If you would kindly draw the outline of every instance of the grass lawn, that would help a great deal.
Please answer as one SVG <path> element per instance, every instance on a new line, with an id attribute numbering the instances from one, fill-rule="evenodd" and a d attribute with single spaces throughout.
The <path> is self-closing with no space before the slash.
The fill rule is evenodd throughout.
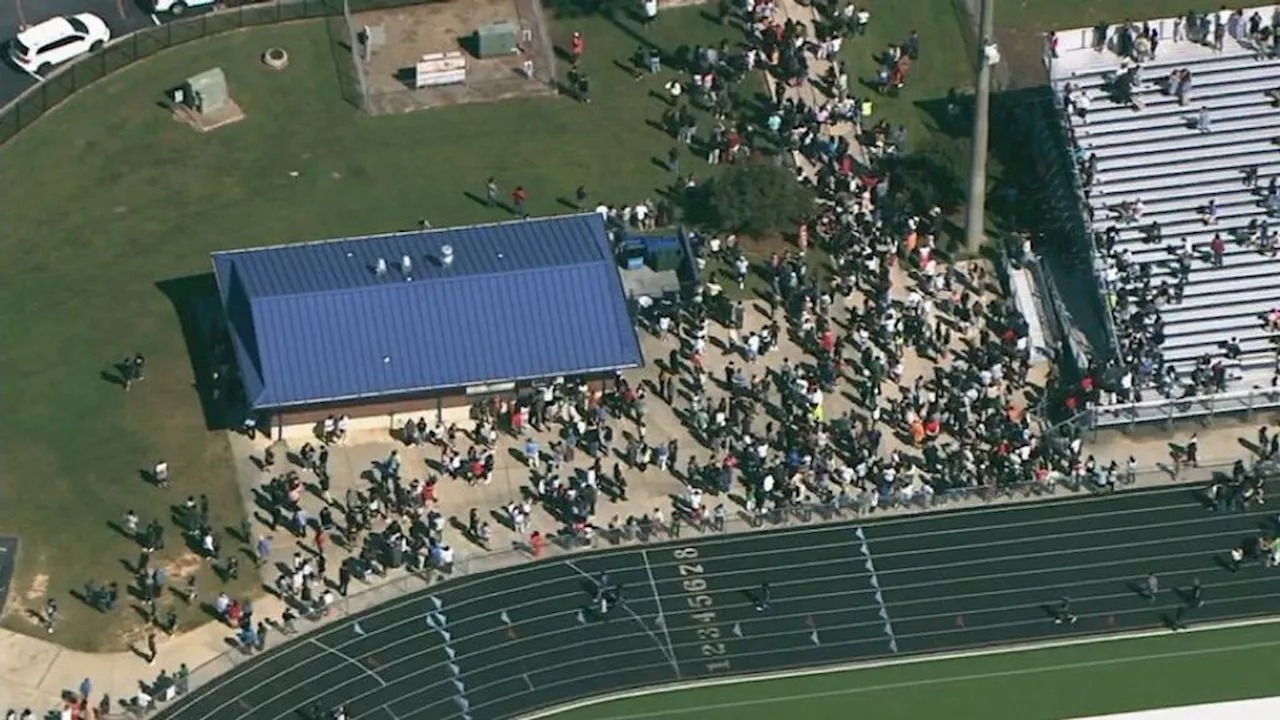
<path id="1" fill-rule="evenodd" d="M 908 152 L 923 147 L 931 134 L 942 129 L 947 94 L 952 88 L 971 87 L 974 81 L 971 66 L 966 65 L 965 19 L 958 15 L 953 0 L 872 0 L 868 3 L 871 19 L 866 35 L 848 39 L 842 46 L 841 55 L 848 64 L 850 76 L 850 93 L 858 97 L 870 96 L 874 99 L 875 116 L 906 127 L 908 132 Z M 899 97 L 880 97 L 873 88 L 877 67 L 877 58 L 892 44 L 902 44 L 914 29 L 921 37 L 921 58 L 914 63 L 905 88 Z"/>
<path id="2" fill-rule="evenodd" d="M 1061 648 L 944 660 L 695 689 L 611 702 L 555 715 L 555 720 L 638 720 L 650 718 L 698 718 L 702 720 L 770 720 L 783 714 L 815 720 L 863 717 L 880 720 L 934 718 L 983 718 L 987 720 L 1053 720 L 1268 696 L 1276 693 L 1272 660 L 1280 643 L 1280 625 L 1269 625 L 1086 644 Z"/>
<path id="3" fill-rule="evenodd" d="M 208 493 L 217 525 L 235 525 L 243 514 L 223 435 L 206 427 L 182 330 L 166 282 L 208 274 L 210 251 L 409 228 L 424 216 L 438 226 L 504 218 L 465 197 L 465 191 L 482 195 L 486 178 L 494 175 L 505 192 L 524 184 L 534 214 L 566 212 L 558 200 L 584 184 L 593 200 L 630 204 L 656 195 L 673 178 L 651 161 L 673 145 L 664 134 L 645 123 L 661 118 L 662 105 L 647 95 L 671 75 L 635 82 L 614 61 L 628 62 L 637 40 L 608 21 L 590 17 L 553 29 L 559 42 L 576 28 L 590 40 L 585 66 L 593 78 L 593 104 L 543 98 L 368 119 L 342 100 L 325 23 L 311 22 L 254 29 L 181 46 L 96 83 L 0 149 L 0 187 L 9 188 L 0 251 L 15 259 L 0 269 L 0 312 L 8 341 L 0 347 L 3 452 L 4 506 L 0 531 L 23 539 L 6 626 L 31 632 L 24 609 L 39 607 L 47 594 L 57 598 L 65 615 L 58 641 L 84 649 L 117 648 L 135 632 L 139 620 L 127 607 L 104 619 L 67 595 L 86 581 L 127 580 L 120 560 L 135 558 L 136 549 L 106 525 L 132 507 L 145 519 L 161 517 L 189 494 Z M 174 122 L 158 105 L 163 92 L 194 72 L 222 66 L 248 119 L 206 136 Z M 648 37 L 663 48 L 717 41 L 727 30 L 703 20 L 696 9 L 664 12 Z M 127 393 L 100 375 L 135 350 L 148 356 L 148 377 Z M 163 458 L 172 465 L 173 488 L 164 492 L 145 485 L 138 472 Z M 287 48 L 292 65 L 276 74 L 258 62 L 264 47 Z M 178 532 L 169 527 L 167 561 L 180 560 Z M 704 176 L 706 167 L 688 158 L 684 164 Z"/>

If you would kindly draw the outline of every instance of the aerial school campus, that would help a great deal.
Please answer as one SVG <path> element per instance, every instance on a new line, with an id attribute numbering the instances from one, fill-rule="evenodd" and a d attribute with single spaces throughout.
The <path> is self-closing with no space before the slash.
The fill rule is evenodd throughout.
<path id="1" fill-rule="evenodd" d="M 19 3 L 19 64 L 40 69 L 0 118 L 0 182 L 6 189 L 4 295 L 0 709 L 13 717 L 320 718 L 599 718 L 808 716 L 1069 718 L 1218 703 L 1168 717 L 1254 717 L 1275 709 L 1228 701 L 1273 696 L 1278 516 L 1264 499 L 1276 455 L 1277 189 L 1276 9 L 1146 1 L 997 4 L 983 33 L 978 2 L 744 3 L 307 2 L 180 9 L 122 29 L 136 7 L 65 9 L 102 14 L 115 39 L 58 67 L 42 68 L 44 19 Z M 986 211 L 965 228 L 979 57 L 992 80 Z"/>

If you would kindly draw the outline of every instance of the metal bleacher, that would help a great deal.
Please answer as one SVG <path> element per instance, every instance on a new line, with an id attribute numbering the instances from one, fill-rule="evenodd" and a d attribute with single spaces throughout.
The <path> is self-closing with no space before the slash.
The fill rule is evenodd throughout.
<path id="1" fill-rule="evenodd" d="M 1253 219 L 1268 220 L 1263 193 L 1271 178 L 1280 174 L 1280 112 L 1266 93 L 1280 87 L 1280 60 L 1264 56 L 1228 36 L 1223 52 L 1188 41 L 1172 42 L 1172 20 L 1165 20 L 1157 57 L 1142 63 L 1142 84 L 1132 91 L 1142 109 L 1114 103 L 1108 85 L 1123 61 L 1114 52 L 1092 50 L 1092 30 L 1063 32 L 1068 46 L 1049 66 L 1054 90 L 1061 99 L 1068 85 L 1083 91 L 1090 100 L 1086 119 L 1064 112 L 1082 155 L 1097 155 L 1097 172 L 1087 201 L 1092 213 L 1091 229 L 1119 228 L 1118 250 L 1127 250 L 1135 262 L 1150 266 L 1155 285 L 1173 273 L 1175 256 L 1187 237 L 1197 252 L 1181 303 L 1162 305 L 1165 358 L 1185 376 L 1202 356 L 1223 357 L 1225 344 L 1234 337 L 1243 351 L 1227 393 L 1178 402 L 1146 392 L 1143 401 L 1098 412 L 1097 425 L 1113 425 L 1280 405 L 1280 396 L 1271 389 L 1276 347 L 1262 317 L 1280 304 L 1280 260 L 1237 241 L 1235 235 Z M 1164 87 L 1170 73 L 1183 67 L 1192 73 L 1192 86 L 1185 106 Z M 1117 221 L 1115 209 L 1123 202 L 1140 200 L 1145 209 L 1140 219 L 1128 224 Z M 1207 246 L 1217 232 L 1227 245 L 1221 268 L 1211 262 Z M 1162 240 L 1144 243 L 1143 229 L 1154 221 L 1161 226 Z M 1201 107 L 1207 108 L 1211 132 L 1201 133 L 1195 123 Z M 1207 225 L 1200 211 L 1216 200 L 1218 222 Z M 1244 185 L 1245 169 L 1258 169 L 1257 189 Z M 1273 8 L 1257 9 L 1269 26 Z M 1280 218 L 1272 217 L 1268 225 L 1280 230 Z"/>

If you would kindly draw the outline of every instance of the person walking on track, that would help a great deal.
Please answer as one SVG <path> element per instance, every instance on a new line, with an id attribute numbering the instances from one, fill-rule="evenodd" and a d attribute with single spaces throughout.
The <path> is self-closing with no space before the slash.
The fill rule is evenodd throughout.
<path id="1" fill-rule="evenodd" d="M 1075 625 L 1078 621 L 1078 616 L 1071 612 L 1071 598 L 1063 596 L 1054 612 L 1054 624 L 1059 625 L 1067 624 L 1068 625 Z"/>
<path id="2" fill-rule="evenodd" d="M 1143 596 L 1147 599 L 1149 603 L 1154 604 L 1157 598 L 1159 591 L 1159 578 L 1153 573 L 1147 575 L 1143 589 Z"/>
<path id="3" fill-rule="evenodd" d="M 755 605 L 758 612 L 763 612 L 769 609 L 771 605 L 771 591 L 768 582 L 763 582 L 759 589 Z"/>

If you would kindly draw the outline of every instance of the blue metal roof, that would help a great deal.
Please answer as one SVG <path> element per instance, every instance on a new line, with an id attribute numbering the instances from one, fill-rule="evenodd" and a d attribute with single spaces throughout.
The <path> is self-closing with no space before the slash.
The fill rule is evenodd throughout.
<path id="1" fill-rule="evenodd" d="M 602 218 L 593 213 L 448 229 L 419 231 L 218 253 L 212 259 L 249 402 L 260 409 L 377 398 L 438 389 L 604 371 L 639 366 L 643 360 Z M 452 263 L 442 262 L 443 246 L 452 247 Z M 386 273 L 374 272 L 380 258 L 386 262 Z M 405 255 L 410 261 L 407 273 L 401 265 Z"/>

